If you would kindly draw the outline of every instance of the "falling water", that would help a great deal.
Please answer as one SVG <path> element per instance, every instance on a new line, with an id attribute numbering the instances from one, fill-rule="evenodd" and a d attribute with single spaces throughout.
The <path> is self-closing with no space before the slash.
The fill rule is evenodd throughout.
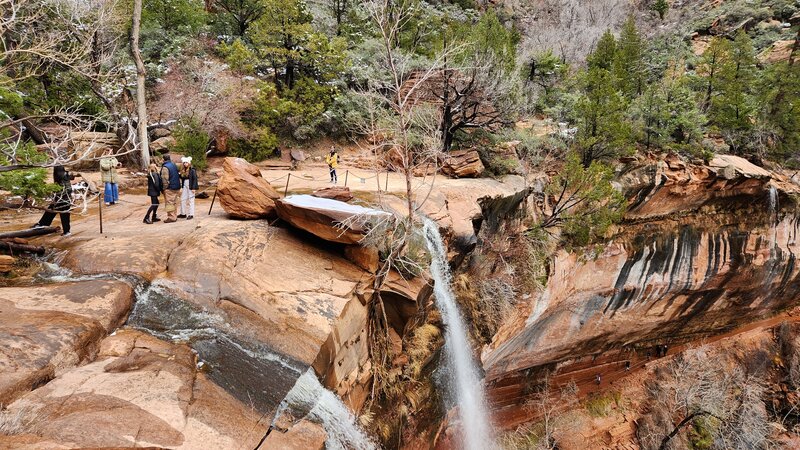
<path id="1" fill-rule="evenodd" d="M 769 195 L 768 210 L 770 218 L 772 218 L 776 215 L 778 208 L 778 193 L 776 187 L 771 185 L 769 188 Z"/>
<path id="2" fill-rule="evenodd" d="M 375 444 L 360 428 L 355 417 L 337 395 L 323 387 L 319 382 L 311 368 L 298 378 L 294 386 L 286 396 L 277 411 L 274 422 L 282 415 L 288 411 L 294 418 L 307 418 L 313 422 L 320 423 L 327 433 L 326 450 L 343 450 L 347 449 L 360 450 L 373 450 L 377 448 Z"/>
<path id="3" fill-rule="evenodd" d="M 428 249 L 431 255 L 430 271 L 435 283 L 434 292 L 437 306 L 441 312 L 446 331 L 444 348 L 447 360 L 450 397 L 458 408 L 462 430 L 462 448 L 473 450 L 497 449 L 494 439 L 494 434 L 490 424 L 485 397 L 478 370 L 475 364 L 465 325 L 455 301 L 451 286 L 451 275 L 447 260 L 445 247 L 436 224 L 426 219 L 423 230 Z"/>

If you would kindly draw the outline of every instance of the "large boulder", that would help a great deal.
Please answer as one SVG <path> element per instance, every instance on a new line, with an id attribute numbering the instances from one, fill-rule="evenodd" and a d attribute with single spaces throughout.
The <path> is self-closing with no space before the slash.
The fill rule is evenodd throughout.
<path id="1" fill-rule="evenodd" d="M 91 280 L 30 287 L 10 287 L 0 288 L 0 404 L 7 404 L 43 382 L 48 380 L 60 371 L 94 357 L 100 340 L 124 321 L 132 302 L 132 290 L 126 283 L 109 280 Z"/>
<path id="2" fill-rule="evenodd" d="M 16 433 L 38 438 L 39 448 L 60 448 L 54 443 L 73 448 L 107 448 L 136 447 L 197 449 L 204 448 L 256 448 L 270 423 L 250 408 L 235 399 L 197 370 L 195 355 L 188 346 L 171 344 L 132 329 L 123 329 L 102 342 L 97 361 L 68 370 L 51 381 L 8 406 L 0 418 L 15 418 L 18 424 Z M 0 449 L 21 443 L 19 438 L 0 437 Z"/>
<path id="3" fill-rule="evenodd" d="M 485 168 L 476 150 L 457 150 L 449 153 L 443 158 L 442 167 L 442 172 L 449 176 L 460 178 L 472 178 L 479 177 L 483 172 Z"/>
<path id="4" fill-rule="evenodd" d="M 278 193 L 262 176 L 258 168 L 243 159 L 228 157 L 223 164 L 223 173 L 217 187 L 217 195 L 223 208 L 231 217 L 241 219 L 253 219 L 274 217 L 275 211 L 275 201 L 281 197 Z"/>
<path id="5" fill-rule="evenodd" d="M 314 191 L 311 195 L 315 197 L 331 199 L 340 201 L 344 202 L 348 202 L 353 199 L 353 195 L 348 187 L 335 186 L 319 189 Z"/>
<path id="6" fill-rule="evenodd" d="M 388 218 L 392 215 L 386 212 L 350 204 L 335 200 L 315 197 L 308 195 L 292 195 L 276 202 L 277 215 L 283 220 L 296 227 L 306 231 L 328 241 L 349 244 L 355 244 L 361 241 L 369 229 L 369 225 Z"/>
<path id="7" fill-rule="evenodd" d="M 150 150 L 156 153 L 163 154 L 167 153 L 175 147 L 177 143 L 176 139 L 172 136 L 166 136 L 157 139 L 150 143 Z"/>

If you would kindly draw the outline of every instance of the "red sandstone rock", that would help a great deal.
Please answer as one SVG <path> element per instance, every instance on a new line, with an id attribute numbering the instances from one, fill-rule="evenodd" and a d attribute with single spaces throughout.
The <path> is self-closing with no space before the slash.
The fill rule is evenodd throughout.
<path id="1" fill-rule="evenodd" d="M 241 219 L 253 219 L 273 217 L 275 212 L 275 201 L 281 197 L 262 176 L 257 167 L 240 158 L 229 158 L 224 159 L 223 172 L 217 187 L 217 195 L 223 208 L 231 217 Z"/>
<path id="2" fill-rule="evenodd" d="M 346 258 L 361 268 L 371 273 L 375 273 L 377 271 L 379 264 L 379 256 L 377 248 L 373 246 L 349 245 L 345 247 L 344 253 Z"/>
<path id="3" fill-rule="evenodd" d="M 459 178 L 472 178 L 479 177 L 483 172 L 485 168 L 477 151 L 473 150 L 455 150 L 444 156 L 441 171 L 447 175 Z"/>
<path id="4" fill-rule="evenodd" d="M 344 202 L 348 202 L 354 198 L 349 188 L 347 187 L 333 186 L 335 187 L 329 187 L 316 190 L 311 195 L 315 197 L 323 198 L 332 199 Z"/>
<path id="5" fill-rule="evenodd" d="M 329 241 L 348 244 L 356 244 L 360 242 L 369 228 L 368 224 L 380 220 L 389 218 L 390 214 L 386 212 L 357 206 L 334 200 L 314 197 L 307 195 L 293 195 L 276 202 L 277 215 L 283 220 L 296 227 Z"/>

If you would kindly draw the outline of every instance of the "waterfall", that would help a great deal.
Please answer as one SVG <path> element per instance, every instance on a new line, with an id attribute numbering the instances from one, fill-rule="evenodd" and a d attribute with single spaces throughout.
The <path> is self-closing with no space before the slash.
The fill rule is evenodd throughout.
<path id="1" fill-rule="evenodd" d="M 361 430 L 355 417 L 337 395 L 323 387 L 319 382 L 312 369 L 309 369 L 297 379 L 294 386 L 286 396 L 277 411 L 273 423 L 286 412 L 290 412 L 293 417 L 305 417 L 312 421 L 321 424 L 327 433 L 326 450 L 373 450 L 377 448 L 374 442 Z"/>
<path id="2" fill-rule="evenodd" d="M 435 283 L 434 292 L 436 303 L 442 315 L 446 333 L 444 349 L 446 357 L 448 380 L 448 390 L 451 400 L 458 409 L 462 432 L 461 448 L 473 450 L 497 449 L 488 413 L 488 409 L 478 368 L 475 363 L 465 324 L 460 313 L 451 288 L 451 275 L 447 259 L 446 249 L 437 226 L 433 221 L 426 218 L 423 231 L 428 250 L 431 255 L 430 271 Z"/>
<path id="3" fill-rule="evenodd" d="M 768 202 L 768 209 L 770 220 L 774 217 L 777 219 L 776 215 L 778 210 L 778 192 L 775 186 L 770 185 L 768 193 L 769 197 Z"/>

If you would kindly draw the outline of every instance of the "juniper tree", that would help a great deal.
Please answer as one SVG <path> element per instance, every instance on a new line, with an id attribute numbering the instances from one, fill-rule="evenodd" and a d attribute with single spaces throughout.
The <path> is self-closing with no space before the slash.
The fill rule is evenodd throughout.
<path id="1" fill-rule="evenodd" d="M 612 72 L 616 81 L 618 88 L 629 100 L 641 94 L 643 90 L 644 77 L 645 71 L 643 54 L 645 49 L 644 44 L 635 24 L 634 16 L 629 16 L 624 25 L 619 38 L 616 43 L 612 67 Z"/>

